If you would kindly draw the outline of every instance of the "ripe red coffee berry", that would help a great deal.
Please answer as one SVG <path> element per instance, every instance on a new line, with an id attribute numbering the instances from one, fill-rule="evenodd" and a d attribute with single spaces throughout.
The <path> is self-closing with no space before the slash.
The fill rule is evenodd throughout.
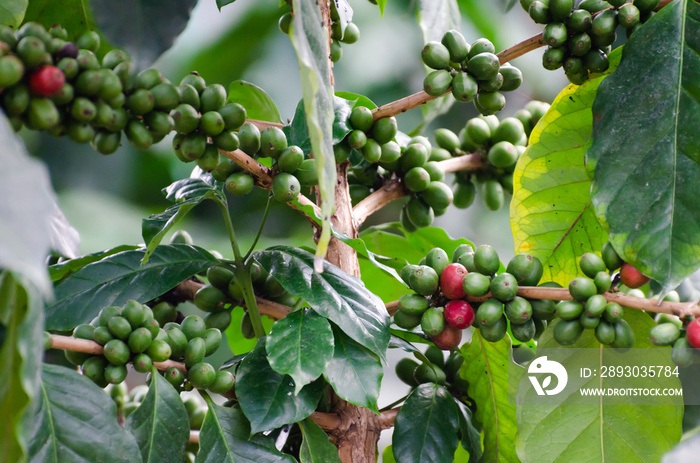
<path id="1" fill-rule="evenodd" d="M 444 328 L 442 332 L 437 335 L 432 337 L 431 339 L 435 345 L 437 347 L 442 350 L 452 350 L 456 349 L 459 345 L 461 341 L 462 337 L 462 330 L 454 327 L 447 324 Z"/>
<path id="2" fill-rule="evenodd" d="M 455 300 L 465 297 L 465 292 L 463 286 L 462 281 L 468 272 L 466 268 L 461 264 L 457 263 L 453 263 L 446 266 L 440 276 L 440 287 L 444 296 L 449 299 Z"/>
<path id="3" fill-rule="evenodd" d="M 448 325 L 452 326 L 459 329 L 465 329 L 473 324 L 475 313 L 471 305 L 465 301 L 461 300 L 452 300 L 445 305 L 444 312 L 444 317 Z"/>
<path id="4" fill-rule="evenodd" d="M 642 274 L 641 272 L 631 265 L 625 262 L 621 267 L 620 272 L 620 278 L 622 283 L 626 286 L 630 288 L 638 288 L 642 286 L 648 282 L 650 278 Z"/>
<path id="5" fill-rule="evenodd" d="M 700 319 L 694 319 L 687 327 L 686 332 L 686 336 L 688 343 L 692 346 L 696 348 L 700 348 Z"/>
<path id="6" fill-rule="evenodd" d="M 57 93 L 62 89 L 65 82 L 65 77 L 62 71 L 55 66 L 45 65 L 32 73 L 29 78 L 29 86 L 32 93 L 39 96 L 48 97 Z"/>

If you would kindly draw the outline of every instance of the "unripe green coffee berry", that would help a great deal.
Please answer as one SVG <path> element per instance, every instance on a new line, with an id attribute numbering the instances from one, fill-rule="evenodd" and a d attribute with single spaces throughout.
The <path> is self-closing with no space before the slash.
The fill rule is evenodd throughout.
<path id="1" fill-rule="evenodd" d="M 123 316 L 117 316 L 110 319 L 107 325 L 112 335 L 119 339 L 123 340 L 127 340 L 132 331 L 132 328 L 128 321 Z"/>
<path id="2" fill-rule="evenodd" d="M 431 41 L 425 45 L 421 52 L 421 58 L 424 64 L 429 67 L 437 70 L 446 68 L 449 66 L 450 58 L 449 52 L 446 46 L 439 42 Z"/>
<path id="3" fill-rule="evenodd" d="M 209 388 L 212 392 L 220 394 L 224 394 L 232 388 L 234 384 L 234 378 L 232 374 L 228 371 L 217 371 L 214 381 Z"/>
<path id="4" fill-rule="evenodd" d="M 421 199 L 434 210 L 445 210 L 454 200 L 454 196 L 452 190 L 447 185 L 440 181 L 431 181 L 426 189 L 421 192 Z"/>
<path id="5" fill-rule="evenodd" d="M 451 61 L 457 63 L 464 61 L 468 56 L 470 48 L 463 35 L 458 30 L 448 30 L 443 36 L 441 42 L 446 48 L 448 50 Z"/>
<path id="6" fill-rule="evenodd" d="M 261 147 L 261 132 L 253 123 L 244 123 L 238 132 L 238 136 L 240 148 L 242 151 L 251 156 L 255 155 Z"/>
<path id="7" fill-rule="evenodd" d="M 194 387 L 198 389 L 206 389 L 212 385 L 216 378 L 216 372 L 211 364 L 202 362 L 194 365 L 188 369 L 188 379 L 192 385 Z"/>
<path id="8" fill-rule="evenodd" d="M 272 187 L 273 196 L 280 202 L 289 202 L 295 200 L 298 196 L 301 188 L 299 180 L 294 175 L 286 173 L 280 173 L 273 178 Z"/>
<path id="9" fill-rule="evenodd" d="M 220 330 L 216 328 L 207 329 L 205 338 L 204 338 L 206 350 L 205 355 L 206 356 L 212 355 L 220 346 L 222 341 L 222 335 Z"/>
<path id="10" fill-rule="evenodd" d="M 156 338 L 152 342 L 148 349 L 147 348 L 147 353 L 151 358 L 154 362 L 162 362 L 169 359 L 172 353 L 171 347 L 164 341 Z"/>
<path id="11" fill-rule="evenodd" d="M 504 338 L 507 332 L 507 320 L 505 316 L 501 316 L 496 322 L 490 325 L 486 325 L 480 326 L 479 330 L 479 334 L 487 341 L 492 342 L 497 342 Z"/>
<path id="12" fill-rule="evenodd" d="M 266 127 L 261 132 L 261 151 L 263 156 L 269 157 L 277 159 L 282 152 L 286 149 L 288 145 L 286 136 L 280 128 L 276 127 Z"/>
<path id="13" fill-rule="evenodd" d="M 449 91 L 453 78 L 449 71 L 443 69 L 436 70 L 429 73 L 424 80 L 423 85 L 423 91 L 430 96 L 437 97 L 442 95 Z"/>
<path id="14" fill-rule="evenodd" d="M 106 359 L 112 364 L 117 365 L 121 365 L 127 363 L 129 359 L 131 353 L 129 348 L 126 343 L 118 339 L 113 339 L 105 344 L 103 354 Z"/>
<path id="15" fill-rule="evenodd" d="M 163 340 L 169 345 L 171 349 L 171 353 L 170 358 L 175 359 L 179 359 L 185 356 L 185 354 L 188 343 L 187 337 L 182 332 L 179 328 L 175 327 L 170 327 L 165 330 L 167 337 Z"/>
<path id="16" fill-rule="evenodd" d="M 202 91 L 200 93 L 200 109 L 202 113 L 210 111 L 218 111 L 226 104 L 226 90 L 221 84 L 213 84 L 208 86 Z"/>
<path id="17" fill-rule="evenodd" d="M 179 387 L 184 382 L 185 376 L 179 368 L 175 367 L 169 367 L 165 372 L 164 377 L 171 385 L 175 387 Z"/>
<path id="18" fill-rule="evenodd" d="M 152 337 L 151 333 L 148 329 L 143 327 L 139 327 L 130 334 L 128 338 L 128 344 L 131 352 L 138 354 L 143 352 L 147 350 L 150 345 L 152 341 Z"/>
<path id="19" fill-rule="evenodd" d="M 362 154 L 364 159 L 371 164 L 378 162 L 381 158 L 382 153 L 381 146 L 374 139 L 368 138 L 366 142 L 362 148 Z"/>
<path id="20" fill-rule="evenodd" d="M 182 322 L 180 326 L 183 333 L 188 338 L 186 339 L 190 340 L 197 337 L 203 338 L 206 334 L 206 325 L 203 319 L 196 315 L 188 315 Z"/>
<path id="21" fill-rule="evenodd" d="M 392 116 L 378 119 L 374 123 L 371 130 L 371 137 L 381 145 L 392 141 L 398 132 L 397 120 Z"/>
<path id="22" fill-rule="evenodd" d="M 466 72 L 458 72 L 452 80 L 452 94 L 457 101 L 464 102 L 472 101 L 476 97 L 479 87 L 476 79 Z"/>

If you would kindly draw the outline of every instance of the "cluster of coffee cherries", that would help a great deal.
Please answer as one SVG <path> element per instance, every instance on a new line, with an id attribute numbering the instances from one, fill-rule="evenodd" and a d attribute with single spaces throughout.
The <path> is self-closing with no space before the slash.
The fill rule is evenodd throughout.
<path id="1" fill-rule="evenodd" d="M 221 331 L 215 328 L 207 329 L 205 321 L 197 315 L 189 315 L 176 324 L 177 312 L 169 307 L 162 305 L 151 308 L 131 299 L 123 307 L 113 306 L 105 307 L 91 323 L 77 326 L 72 334 L 75 338 L 92 340 L 103 346 L 103 354 L 94 356 L 66 350 L 65 355 L 70 362 L 81 366 L 83 374 L 102 387 L 108 384 L 118 384 L 126 380 L 127 370 L 126 366 L 130 361 L 137 372 L 150 373 L 155 363 L 168 360 L 183 361 L 187 371 L 186 375 L 178 366 L 172 366 L 163 372 L 166 379 L 176 388 L 190 388 L 205 389 L 222 394 L 233 388 L 233 377 L 230 372 L 224 371 L 217 372 L 211 364 L 204 362 L 204 358 L 217 350 L 222 342 Z"/>
<path id="2" fill-rule="evenodd" d="M 281 202 L 291 202 L 299 196 L 302 187 L 310 187 L 319 183 L 312 158 L 307 159 L 303 150 L 298 145 L 289 145 L 286 135 L 280 127 L 274 126 L 269 126 L 260 130 L 254 123 L 246 122 L 240 128 L 237 133 L 238 147 L 243 152 L 257 160 L 269 159 L 274 171 L 271 188 L 274 198 Z M 226 158 L 224 163 L 219 165 L 212 173 L 215 180 L 225 181 L 226 189 L 234 195 L 244 195 L 250 193 L 254 186 L 254 179 L 248 172 L 244 172 L 238 164 Z"/>
<path id="3" fill-rule="evenodd" d="M 206 325 L 212 327 L 216 327 L 223 331 L 227 329 L 231 322 L 231 312 L 235 307 L 244 306 L 241 282 L 234 274 L 231 269 L 224 266 L 211 266 L 206 273 L 207 283 L 198 290 L 194 297 L 193 302 L 200 310 L 207 312 Z M 254 262 L 250 268 L 251 280 L 255 294 L 266 299 L 288 306 L 293 306 L 297 300 L 283 288 L 278 281 L 258 264 Z M 248 312 L 245 313 L 241 321 L 241 331 L 243 336 L 249 339 L 255 337 Z"/>
<path id="4" fill-rule="evenodd" d="M 474 325 L 486 340 L 496 342 L 505 336 L 509 320 L 513 337 L 522 342 L 527 342 L 544 329 L 545 323 L 536 324 L 533 318 L 533 308 L 529 301 L 517 295 L 518 285 L 536 286 L 542 275 L 542 267 L 538 260 L 526 254 L 520 254 L 509 263 L 507 271 L 496 275 L 501 263 L 494 248 L 488 245 L 480 246 L 475 250 L 469 245 L 463 244 L 455 249 L 451 261 L 443 249 L 434 247 L 418 265 L 406 265 L 401 272 L 401 277 L 415 293 L 402 296 L 398 302 L 398 310 L 394 316 L 394 324 L 405 329 L 412 329 L 420 326 L 422 331 L 429 336 L 437 347 L 446 350 L 455 349 L 461 340 L 462 330 Z M 465 299 L 488 297 L 482 302 L 469 302 Z"/>
<path id="5" fill-rule="evenodd" d="M 624 0 L 584 0 L 575 7 L 575 0 L 520 0 L 521 5 L 535 22 L 546 25 L 543 34 L 544 43 L 549 46 L 543 56 L 543 68 L 550 70 L 563 68 L 568 79 L 571 83 L 579 85 L 588 80 L 589 72 L 598 73 L 608 70 L 609 64 L 607 55 L 616 39 L 616 30 L 619 25 L 626 30 L 628 37 L 648 19 L 653 15 L 653 10 L 659 6 L 660 0 L 635 0 L 631 3 Z"/>
<path id="6" fill-rule="evenodd" d="M 459 31 L 451 30 L 446 32 L 440 42 L 434 41 L 428 42 L 421 51 L 421 57 L 424 64 L 433 70 L 425 77 L 423 88 L 428 95 L 435 97 L 442 96 L 450 91 L 455 99 L 460 102 L 473 102 L 477 110 L 484 115 L 494 114 L 504 108 L 506 103 L 505 96 L 500 92 L 516 90 L 522 84 L 522 74 L 519 69 L 509 64 L 501 65 L 494 46 L 488 39 L 482 38 L 477 40 L 470 45 Z"/>
<path id="7" fill-rule="evenodd" d="M 143 384 L 133 387 L 130 391 L 125 383 L 118 384 L 110 384 L 105 389 L 117 406 L 117 414 L 124 419 L 128 418 L 143 402 L 149 390 L 148 386 Z M 189 421 L 189 427 L 191 431 L 196 431 L 200 430 L 208 411 L 208 409 L 202 398 L 198 394 L 183 392 L 181 397 L 187 413 Z M 192 442 L 188 442 L 186 448 L 186 462 L 194 463 L 199 444 Z"/>
<path id="8" fill-rule="evenodd" d="M 403 382 L 412 388 L 424 383 L 434 383 L 447 386 L 449 390 L 458 396 L 467 394 L 468 382 L 461 378 L 459 372 L 464 360 L 458 351 L 453 351 L 445 358 L 444 352 L 440 349 L 434 346 L 429 346 L 424 353 L 424 359 L 419 363 L 410 358 L 403 358 L 397 362 L 395 369 L 398 378 Z"/>
<path id="9" fill-rule="evenodd" d="M 342 56 L 342 43 L 347 45 L 356 43 L 360 37 L 360 31 L 358 26 L 351 21 L 346 23 L 344 29 L 341 25 L 341 19 L 337 9 L 336 1 L 331 1 L 331 33 L 330 58 L 332 62 L 337 62 Z M 282 15 L 279 20 L 278 25 L 279 29 L 288 36 L 293 16 L 293 12 L 290 11 Z"/>
<path id="10" fill-rule="evenodd" d="M 477 190 L 477 185 L 486 206 L 491 210 L 500 210 L 505 203 L 505 193 L 513 193 L 513 172 L 518 159 L 526 149 L 529 134 L 536 123 L 549 108 L 548 104 L 532 100 L 525 108 L 518 111 L 514 117 L 508 117 L 501 120 L 495 115 L 477 117 L 469 120 L 457 135 L 446 129 L 438 129 L 433 136 L 440 147 L 446 150 L 453 156 L 462 153 L 471 153 L 480 154 L 484 160 L 483 165 L 474 171 L 459 171 L 455 175 L 454 205 L 460 208 L 467 208 L 473 203 Z"/>

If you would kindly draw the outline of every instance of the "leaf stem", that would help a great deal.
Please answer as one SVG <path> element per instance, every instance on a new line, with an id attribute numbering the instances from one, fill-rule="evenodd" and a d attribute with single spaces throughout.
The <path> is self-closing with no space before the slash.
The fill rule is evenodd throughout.
<path id="1" fill-rule="evenodd" d="M 379 410 L 381 412 L 391 409 L 395 407 L 406 400 L 409 394 L 407 394 L 402 397 L 394 402 L 384 407 Z"/>
<path id="2" fill-rule="evenodd" d="M 244 261 L 239 248 L 237 242 L 233 225 L 231 219 L 227 204 L 225 201 L 220 201 L 216 200 L 216 202 L 219 206 L 221 210 L 229 237 L 230 242 L 233 252 L 235 259 L 237 265 L 243 265 Z"/>
<path id="3" fill-rule="evenodd" d="M 265 209 L 264 214 L 255 238 L 248 251 L 242 260 L 247 261 L 254 250 L 258 242 L 259 238 L 260 238 L 271 208 L 272 195 L 271 192 L 268 196 L 268 198 Z"/>
<path id="4" fill-rule="evenodd" d="M 261 315 L 258 306 L 252 283 L 250 268 L 253 260 L 249 258 L 247 262 L 243 265 L 236 267 L 235 276 L 241 286 L 247 310 L 250 317 L 252 327 L 256 337 L 260 338 L 266 335 L 264 328 L 262 324 Z"/>

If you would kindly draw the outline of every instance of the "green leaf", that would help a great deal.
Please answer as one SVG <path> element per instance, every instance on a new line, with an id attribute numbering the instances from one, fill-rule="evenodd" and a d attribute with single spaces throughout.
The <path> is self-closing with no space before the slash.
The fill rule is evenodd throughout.
<path id="1" fill-rule="evenodd" d="M 566 286 L 572 278 L 581 274 L 577 262 L 577 257 L 588 251 L 599 251 L 607 240 L 607 231 L 598 223 L 590 199 L 590 180 L 586 172 L 584 155 L 591 137 L 592 117 L 591 107 L 598 87 L 607 74 L 589 80 L 580 86 L 569 85 L 557 97 L 550 108 L 531 133 L 528 148 L 518 161 L 514 174 L 514 190 L 510 208 L 511 226 L 513 230 L 515 253 L 529 253 L 541 260 L 544 270 L 542 281 L 554 281 Z M 619 59 L 619 51 L 611 53 L 611 73 Z"/>
<path id="2" fill-rule="evenodd" d="M 91 263 L 99 261 L 111 255 L 121 252 L 135 250 L 140 248 L 139 246 L 129 245 L 122 245 L 102 251 L 95 252 L 84 256 L 62 262 L 48 267 L 50 277 L 53 282 L 59 281 L 69 275 Z"/>
<path id="3" fill-rule="evenodd" d="M 111 255 L 102 260 L 87 265 L 64 279 L 55 287 L 55 302 L 46 309 L 46 329 L 61 330 L 68 330 L 82 323 L 89 323 L 105 307 L 111 305 L 123 305 L 127 300 L 134 299 L 144 303 L 168 291 L 187 278 L 197 273 L 204 271 L 220 261 L 207 251 L 195 246 L 177 244 L 158 246 L 147 264 L 141 265 L 140 261 L 145 256 L 145 249 L 126 251 Z"/>
<path id="4" fill-rule="evenodd" d="M 246 109 L 247 117 L 252 119 L 278 123 L 282 122 L 280 117 L 279 110 L 270 96 L 261 88 L 251 83 L 242 80 L 238 80 L 230 83 L 228 91 L 228 102 L 234 102 L 240 104 Z"/>
<path id="5" fill-rule="evenodd" d="M 299 454 L 301 463 L 340 463 L 340 460 L 337 449 L 329 440 L 327 435 L 318 425 L 308 418 L 298 423 L 302 434 L 303 439 Z"/>
<path id="6" fill-rule="evenodd" d="M 77 230 L 71 225 L 63 212 L 60 208 L 55 200 L 53 202 L 53 210 L 50 217 L 50 247 L 54 254 L 66 258 L 75 258 L 79 255 L 80 236 Z"/>
<path id="7" fill-rule="evenodd" d="M 351 110 L 358 106 L 362 106 L 371 109 L 377 108 L 377 105 L 371 100 L 367 97 L 363 95 L 355 93 L 343 91 L 336 91 L 335 94 L 336 97 L 342 98 L 352 103 L 353 103 Z"/>
<path id="8" fill-rule="evenodd" d="M 291 313 L 284 318 L 275 322 L 270 333 L 266 338 L 266 349 L 268 353 L 268 360 L 272 369 L 283 375 L 290 375 L 295 381 L 295 395 L 306 385 L 318 378 L 326 369 L 333 358 L 334 343 L 332 330 L 328 320 L 311 311 L 302 309 Z"/>
<path id="9" fill-rule="evenodd" d="M 142 461 L 138 446 L 134 437 L 118 424 L 116 406 L 113 400 L 101 389 L 87 378 L 70 369 L 60 366 L 44 364 L 40 382 L 41 395 L 35 402 L 32 424 L 32 433 L 30 447 L 30 460 L 55 463 L 69 462 L 74 463 L 116 462 L 133 463 Z"/>
<path id="10" fill-rule="evenodd" d="M 390 265 L 393 265 L 399 269 L 402 264 L 398 259 L 381 256 L 370 251 L 362 238 L 351 238 L 346 234 L 340 233 L 333 229 L 333 236 L 357 251 L 359 257 L 367 260 L 378 269 L 379 269 L 391 276 L 401 284 L 405 285 L 396 269 Z M 382 263 L 381 261 L 387 262 L 387 264 Z"/>
<path id="11" fill-rule="evenodd" d="M 4 114 L 0 114 L 0 166 L 0 218 L 0 268 L 18 272 L 25 276 L 44 293 L 50 293 L 51 287 L 46 270 L 45 260 L 51 245 L 51 218 L 55 205 L 55 198 L 47 169 L 39 162 L 30 158 L 21 140 L 10 127 Z"/>
<path id="12" fill-rule="evenodd" d="M 377 0 L 377 4 L 379 8 L 380 12 L 380 14 L 383 18 L 384 11 L 387 3 L 387 0 Z"/>
<path id="13" fill-rule="evenodd" d="M 0 6 L 0 24 L 8 26 L 17 29 L 22 24 L 28 5 L 28 0 L 10 0 L 8 1 L 4 1 Z"/>
<path id="14" fill-rule="evenodd" d="M 41 295 L 32 285 L 8 272 L 2 272 L 0 276 L 0 325 L 3 329 L 0 344 L 0 414 L 0 436 L 0 462 L 23 462 L 27 455 L 29 437 L 28 430 L 23 418 L 30 406 L 39 393 L 40 367 L 43 351 L 42 333 L 43 329 L 43 307 Z"/>
<path id="15" fill-rule="evenodd" d="M 513 362 L 511 354 L 511 342 L 508 336 L 495 343 L 488 342 L 482 338 L 478 330 L 474 330 L 471 343 L 464 345 L 460 351 L 465 361 L 460 371 L 461 377 L 469 382 L 468 394 L 477 404 L 476 418 L 482 424 L 484 435 L 484 453 L 481 461 L 518 462 L 514 441 L 518 427 L 515 406 L 509 403 L 508 388 L 509 370 L 515 371 L 523 369 Z"/>
<path id="16" fill-rule="evenodd" d="M 258 434 L 249 439 L 250 431 L 250 424 L 238 406 L 230 408 L 220 406 L 208 401 L 209 408 L 200 432 L 200 444 L 195 463 L 295 463 L 294 458 L 277 451 L 272 438 Z"/>
<path id="17" fill-rule="evenodd" d="M 666 401 L 660 395 L 654 405 L 608 405 L 602 399 L 599 406 L 569 405 L 578 398 L 570 395 L 562 404 L 553 400 L 551 407 L 540 403 L 518 406 L 518 433 L 516 440 L 518 454 L 523 462 L 534 462 L 541 463 L 580 460 L 580 455 L 585 454 L 590 461 L 658 462 L 663 454 L 681 438 L 683 405 L 672 405 L 673 397 Z M 657 324 L 645 312 L 637 310 L 627 310 L 624 317 L 635 332 L 635 348 L 650 349 L 648 356 L 652 360 L 662 354 L 668 362 L 669 349 L 656 348 L 649 342 L 649 330 Z M 635 378 L 634 387 L 680 388 L 680 380 L 672 378 Z M 581 338 L 570 348 L 602 348 L 591 330 L 585 330 Z M 538 348 L 563 348 L 552 338 L 553 324 L 543 333 L 538 342 Z M 576 349 L 569 358 L 572 363 L 576 363 L 576 358 L 586 354 Z M 591 387 L 598 387 L 600 378 L 596 376 L 587 381 Z M 625 398 L 616 397 L 617 403 Z M 576 419 L 571 419 L 575 410 Z"/>
<path id="18" fill-rule="evenodd" d="M 480 432 L 473 424 L 472 411 L 465 404 L 456 398 L 455 401 L 459 409 L 459 418 L 461 437 L 461 447 L 465 449 L 469 455 L 468 463 L 477 463 L 483 454 Z"/>
<path id="19" fill-rule="evenodd" d="M 250 421 L 251 434 L 276 428 L 285 424 L 297 422 L 309 416 L 315 409 L 322 392 L 322 382 L 316 382 L 305 387 L 297 394 L 293 394 L 295 387 L 293 379 L 287 375 L 282 375 L 274 371 L 269 365 L 264 345 L 261 345 L 248 354 L 242 361 L 236 372 L 236 394 L 244 414 Z"/>
<path id="20" fill-rule="evenodd" d="M 314 311 L 338 325 L 349 336 L 382 358 L 385 358 L 389 337 L 388 327 L 389 317 L 381 300 L 366 289 L 362 280 L 346 273 L 329 263 L 324 261 L 323 273 L 316 273 L 313 268 L 314 256 L 306 251 L 286 246 L 276 246 L 255 254 L 255 259 L 291 294 L 305 300 Z"/>
<path id="21" fill-rule="evenodd" d="M 189 437 L 190 426 L 187 411 L 181 398 L 177 391 L 154 369 L 149 389 L 141 405 L 129 415 L 125 426 L 136 438 L 141 454 L 144 463 L 158 462 L 169 463 L 185 460 L 185 445 Z"/>
<path id="22" fill-rule="evenodd" d="M 457 431 L 459 424 L 458 409 L 450 393 L 441 385 L 430 383 L 420 385 L 413 390 L 396 416 L 394 432 L 392 438 L 392 449 L 396 460 L 403 463 L 444 462 L 451 462 L 459 442 Z"/>
<path id="23" fill-rule="evenodd" d="M 615 73 L 601 85 L 594 107 L 593 143 L 588 153 L 588 161 L 596 167 L 592 194 L 596 215 L 609 226 L 613 245 L 622 258 L 669 289 L 700 267 L 700 200 L 696 182 L 700 175 L 700 145 L 697 140 L 700 123 L 700 40 L 700 5 L 697 1 L 680 0 L 669 4 L 662 9 L 625 45 L 621 64 Z"/>
<path id="24" fill-rule="evenodd" d="M 323 267 L 322 261 L 325 256 L 331 236 L 330 219 L 335 210 L 335 188 L 337 175 L 332 136 L 333 130 L 334 110 L 330 77 L 330 65 L 328 45 L 328 32 L 324 25 L 319 6 L 316 0 L 291 0 L 294 13 L 290 30 L 290 39 L 295 50 L 299 64 L 306 120 L 314 158 L 314 162 L 319 181 L 317 193 L 321 202 L 322 219 L 322 230 L 317 242 L 316 260 L 313 267 L 320 272 Z"/>
<path id="25" fill-rule="evenodd" d="M 234 3 L 237 0 L 216 0 L 216 3 L 219 10 L 221 10 L 221 8 L 227 5 Z"/>
<path id="26" fill-rule="evenodd" d="M 325 378 L 331 385 L 339 397 L 355 405 L 368 408 L 378 414 L 377 404 L 383 372 L 383 368 L 378 356 L 373 353 L 344 334 L 339 328 L 334 326 L 333 331 L 335 338 L 335 349 L 332 360 L 323 374 Z"/>
<path id="27" fill-rule="evenodd" d="M 186 28 L 192 10 L 196 4 L 196 0 L 125 0 L 118 2 L 107 0 L 90 0 L 96 23 L 99 29 L 111 43 L 129 52 L 134 63 L 141 69 L 148 67 L 161 55 L 172 46 L 176 38 Z"/>
<path id="28" fill-rule="evenodd" d="M 146 263 L 165 235 L 182 220 L 189 211 L 206 199 L 212 199 L 226 205 L 226 199 L 222 185 L 212 179 L 210 173 L 198 178 L 191 178 L 179 180 L 162 190 L 168 199 L 176 203 L 161 213 L 152 215 L 142 221 L 142 234 L 147 247 L 142 263 Z"/>
<path id="29" fill-rule="evenodd" d="M 89 3 L 82 0 L 62 0 L 60 3 L 52 0 L 31 0 L 28 5 L 24 19 L 25 22 L 38 22 L 48 29 L 54 24 L 59 24 L 65 28 L 68 34 L 68 40 L 74 40 L 87 30 L 98 30 L 96 26 Z M 110 49 L 105 44 L 104 49 Z"/>

